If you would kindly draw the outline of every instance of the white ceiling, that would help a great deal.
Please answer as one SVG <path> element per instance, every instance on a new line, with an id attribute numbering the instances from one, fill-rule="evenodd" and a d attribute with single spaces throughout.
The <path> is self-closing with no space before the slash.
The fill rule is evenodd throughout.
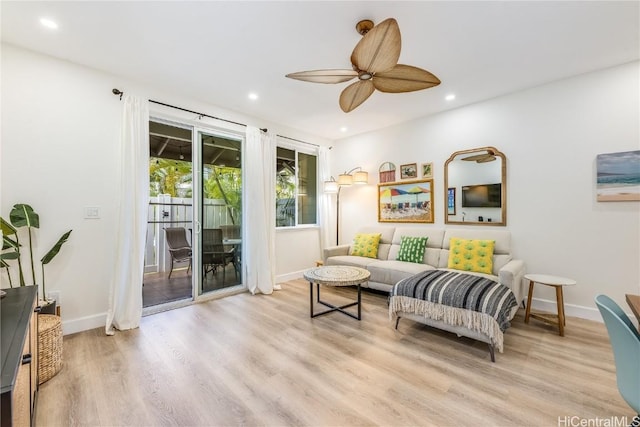
<path id="1" fill-rule="evenodd" d="M 351 1 L 167 2 L 1 1 L 2 41 L 119 75 L 232 110 L 282 124 L 329 139 L 336 139 L 388 126 L 589 71 L 640 59 L 640 2 L 541 1 L 527 2 L 447 2 Z M 349 56 L 361 36 L 354 29 L 356 22 L 367 17 L 376 23 L 393 16 L 399 23 L 403 44 L 399 62 L 427 69 L 440 78 L 443 84 L 435 88 L 404 94 L 375 93 L 362 105 L 350 113 L 343 113 L 338 106 L 339 93 L 349 84 L 325 85 L 292 80 L 284 77 L 289 72 L 328 68 L 350 68 Z M 60 26 L 55 32 L 38 24 L 41 17 L 53 18 Z M 252 90 L 260 95 L 259 101 L 250 101 L 247 96 Z M 452 92 L 458 97 L 449 103 L 443 97 Z M 342 126 L 349 127 L 346 133 L 339 131 Z"/>

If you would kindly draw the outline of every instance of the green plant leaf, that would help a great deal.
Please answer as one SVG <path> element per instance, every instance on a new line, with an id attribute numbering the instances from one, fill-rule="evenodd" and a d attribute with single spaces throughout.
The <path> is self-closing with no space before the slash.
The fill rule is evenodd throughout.
<path id="1" fill-rule="evenodd" d="M 0 228 L 2 232 L 3 236 L 13 235 L 17 233 L 17 232 L 16 228 L 15 228 L 3 218 L 0 218 Z"/>
<path id="2" fill-rule="evenodd" d="M 21 227 L 26 226 L 28 227 L 39 228 L 39 216 L 33 209 L 30 205 L 24 204 L 15 204 L 10 214 L 10 218 L 11 224 L 16 227 Z"/>
<path id="3" fill-rule="evenodd" d="M 22 246 L 18 244 L 18 242 L 10 238 L 6 235 L 3 235 L 3 241 L 2 250 L 5 250 L 11 248 L 19 252 L 19 247 Z"/>
<path id="4" fill-rule="evenodd" d="M 17 252 L 8 252 L 0 254 L 0 260 L 11 260 L 16 259 L 19 257 L 19 253 Z"/>
<path id="5" fill-rule="evenodd" d="M 67 231 L 58 241 L 44 256 L 41 260 L 42 264 L 46 265 L 57 255 L 61 247 L 68 239 L 70 234 L 71 234 L 72 230 Z"/>

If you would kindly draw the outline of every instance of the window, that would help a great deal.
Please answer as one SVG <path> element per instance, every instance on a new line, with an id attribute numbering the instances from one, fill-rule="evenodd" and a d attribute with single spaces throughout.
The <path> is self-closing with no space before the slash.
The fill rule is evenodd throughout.
<path id="1" fill-rule="evenodd" d="M 291 148 L 277 147 L 276 162 L 276 227 L 291 227 L 299 225 L 317 225 L 317 155 Z"/>

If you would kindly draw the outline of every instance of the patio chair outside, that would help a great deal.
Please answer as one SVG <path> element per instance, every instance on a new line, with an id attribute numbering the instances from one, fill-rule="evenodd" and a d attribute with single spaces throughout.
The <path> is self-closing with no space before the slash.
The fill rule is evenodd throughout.
<path id="1" fill-rule="evenodd" d="M 182 262 L 189 261 L 187 272 L 188 275 L 192 266 L 192 250 L 186 235 L 186 229 L 183 227 L 167 227 L 165 229 L 168 248 L 171 258 L 171 269 L 168 277 L 171 278 L 172 271 L 176 262 Z"/>
<path id="2" fill-rule="evenodd" d="M 214 229 L 202 229 L 202 242 L 203 276 L 206 276 L 208 272 L 215 272 L 218 267 L 222 267 L 223 276 L 222 283 L 224 285 L 225 279 L 226 265 L 234 262 L 235 256 L 235 252 L 234 248 L 227 250 L 223 244 L 223 238 L 222 231 L 219 227 Z"/>

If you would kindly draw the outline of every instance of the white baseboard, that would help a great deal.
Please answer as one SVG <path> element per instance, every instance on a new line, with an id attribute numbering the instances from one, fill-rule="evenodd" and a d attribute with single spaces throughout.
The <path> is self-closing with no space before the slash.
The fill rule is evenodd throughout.
<path id="1" fill-rule="evenodd" d="M 565 315 L 569 317 L 576 317 L 584 319 L 591 320 L 603 323 L 602 317 L 599 311 L 596 307 L 587 307 L 570 304 L 565 303 Z M 556 301 L 534 298 L 532 306 L 533 309 L 553 313 L 557 313 L 557 308 Z M 635 326 L 638 327 L 638 322 L 635 316 L 630 312 L 625 312 Z"/>
<path id="2" fill-rule="evenodd" d="M 105 328 L 107 313 L 103 313 L 85 317 L 63 321 L 62 324 L 63 336 L 96 328 L 101 327 Z"/>
<path id="3" fill-rule="evenodd" d="M 276 282 L 278 283 L 285 282 L 291 280 L 299 279 L 303 278 L 303 274 L 305 270 L 301 270 L 299 271 L 285 274 L 277 276 L 276 277 Z"/>
<path id="4" fill-rule="evenodd" d="M 588 307 L 565 303 L 565 315 L 569 317 L 576 317 L 589 320 L 597 321 L 601 323 L 604 322 L 597 308 L 593 307 Z M 550 300 L 535 298 L 533 299 L 532 309 L 552 313 L 557 313 L 557 305 L 555 300 Z"/>

